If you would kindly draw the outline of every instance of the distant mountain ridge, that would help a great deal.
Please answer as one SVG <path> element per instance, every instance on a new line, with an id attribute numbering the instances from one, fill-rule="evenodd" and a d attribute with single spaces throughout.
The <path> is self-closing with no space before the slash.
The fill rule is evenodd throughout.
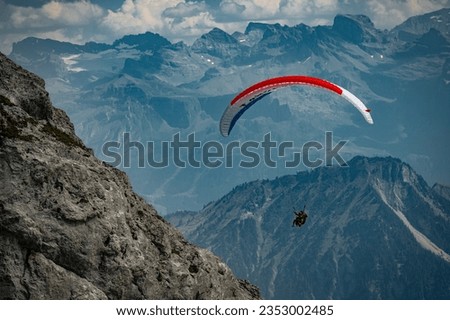
<path id="1" fill-rule="evenodd" d="M 115 41 L 111 44 L 88 42 L 83 45 L 50 39 L 42 39 L 34 37 L 29 37 L 23 40 L 13 44 L 12 55 L 16 52 L 20 52 L 21 55 L 27 56 L 26 54 L 63 54 L 63 53 L 72 54 L 85 52 L 86 53 L 96 53 L 111 49 L 115 49 L 124 46 L 134 47 L 138 50 L 144 51 L 149 50 L 154 50 L 171 44 L 168 40 L 158 34 L 150 32 L 146 32 L 142 34 L 132 35 L 127 35 Z"/>
<path id="2" fill-rule="evenodd" d="M 448 196 L 450 188 L 442 186 L 430 187 L 410 166 L 395 158 L 377 158 L 355 157 L 348 163 L 349 167 L 318 168 L 310 172 L 301 172 L 271 180 L 258 180 L 239 185 L 220 199 L 209 204 L 199 212 L 180 212 L 166 217 L 185 234 L 187 238 L 201 246 L 210 249 L 225 260 L 237 274 L 258 284 L 265 298 L 276 299 L 450 299 L 450 204 Z M 300 228 L 292 227 L 293 208 L 302 209 L 305 204 L 309 216 L 305 225 Z"/>
<path id="3" fill-rule="evenodd" d="M 392 29 L 392 32 L 397 33 L 401 37 L 408 40 L 412 38 L 417 37 L 425 33 L 432 29 L 438 30 L 440 33 L 448 39 L 450 39 L 450 32 L 449 28 L 450 22 L 450 10 L 447 8 L 443 8 L 443 9 L 432 12 L 418 16 L 411 17 L 404 22 Z"/>
<path id="4" fill-rule="evenodd" d="M 199 141 L 218 140 L 223 146 L 233 139 L 259 141 L 269 130 L 277 141 L 293 141 L 297 147 L 308 141 L 322 141 L 325 131 L 333 131 L 336 140 L 350 140 L 342 152 L 347 160 L 360 153 L 367 156 L 392 155 L 408 162 L 431 183 L 450 184 L 450 149 L 446 148 L 450 113 L 450 50 L 448 38 L 450 9 L 444 9 L 431 13 L 411 18 L 390 31 L 377 29 L 368 17 L 360 15 L 337 15 L 331 26 L 284 25 L 279 24 L 249 23 L 245 31 L 231 34 L 216 28 L 201 36 L 191 45 L 172 43 L 159 35 L 150 32 L 126 36 L 108 45 L 91 43 L 81 46 L 49 40 L 27 39 L 16 44 L 10 57 L 18 63 L 44 77 L 53 102 L 68 112 L 80 137 L 104 160 L 110 161 L 101 151 L 106 141 L 121 141 L 124 132 L 129 132 L 133 140 L 145 143 L 149 141 L 159 145 L 179 132 L 183 138 L 194 132 Z M 275 169 L 260 166 L 253 171 L 239 168 L 195 169 L 170 167 L 156 170 L 132 167 L 125 168 L 137 192 L 156 205 L 163 213 L 185 209 L 199 209 L 203 204 L 216 199 L 237 184 L 263 177 L 271 178 L 305 169 L 301 167 L 290 170 L 280 165 Z M 222 139 L 217 128 L 221 114 L 235 94 L 259 80 L 286 74 L 306 74 L 330 80 L 352 91 L 371 108 L 375 126 L 366 126 L 345 101 L 313 89 L 299 88 L 281 90 L 272 94 L 246 113 L 239 121 L 230 140 Z M 156 181 L 168 181 L 162 185 Z"/>

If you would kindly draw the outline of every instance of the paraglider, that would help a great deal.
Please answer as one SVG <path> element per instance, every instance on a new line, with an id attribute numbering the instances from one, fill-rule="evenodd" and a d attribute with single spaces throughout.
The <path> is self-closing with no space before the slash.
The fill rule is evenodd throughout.
<path id="1" fill-rule="evenodd" d="M 292 226 L 295 226 L 300 227 L 306 223 L 306 220 L 308 216 L 305 210 L 306 208 L 306 204 L 303 209 L 304 210 L 296 211 L 294 207 L 294 211 L 295 217 L 293 221 Z"/>
<path id="2" fill-rule="evenodd" d="M 341 96 L 351 103 L 363 116 L 366 121 L 370 124 L 373 124 L 373 120 L 370 113 L 371 110 L 365 106 L 361 100 L 347 90 L 337 85 L 322 79 L 308 76 L 294 75 L 267 79 L 251 86 L 244 90 L 235 97 L 234 98 L 224 112 L 220 122 L 220 131 L 223 136 L 228 136 L 239 118 L 240 118 L 245 111 L 257 102 L 277 89 L 290 86 L 307 85 L 318 87 L 331 91 Z"/>

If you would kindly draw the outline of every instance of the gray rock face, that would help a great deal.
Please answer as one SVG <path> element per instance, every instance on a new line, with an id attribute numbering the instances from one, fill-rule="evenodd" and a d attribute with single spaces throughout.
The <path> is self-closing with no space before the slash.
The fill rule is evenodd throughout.
<path id="1" fill-rule="evenodd" d="M 258 289 L 247 282 L 236 279 L 228 267 L 209 251 L 191 245 L 149 205 L 134 193 L 124 173 L 105 164 L 93 156 L 92 151 L 84 146 L 74 133 L 73 127 L 65 113 L 53 107 L 45 90 L 43 80 L 21 68 L 0 53 L 0 299 L 250 299 L 259 298 Z"/>

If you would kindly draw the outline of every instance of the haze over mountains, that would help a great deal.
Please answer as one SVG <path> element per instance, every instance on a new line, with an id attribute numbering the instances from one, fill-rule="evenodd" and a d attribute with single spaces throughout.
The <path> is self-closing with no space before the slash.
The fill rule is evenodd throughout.
<path id="1" fill-rule="evenodd" d="M 50 40 L 28 38 L 14 45 L 10 58 L 45 78 L 53 102 L 68 112 L 80 137 L 102 160 L 113 161 L 101 153 L 103 144 L 108 141 L 124 142 L 123 132 L 129 132 L 132 141 L 153 142 L 159 147 L 161 141 L 168 141 L 179 132 L 183 140 L 193 131 L 198 141 L 216 140 L 225 145 L 234 139 L 261 141 L 264 134 L 270 131 L 277 141 L 292 141 L 299 148 L 308 140 L 324 141 L 324 131 L 334 131 L 334 141 L 349 140 L 341 152 L 347 160 L 358 154 L 369 156 L 390 154 L 408 162 L 430 182 L 450 183 L 448 138 L 450 110 L 450 9 L 441 10 L 409 19 L 391 30 L 378 30 L 367 16 L 337 15 L 332 26 L 309 26 L 302 24 L 290 27 L 277 24 L 250 23 L 244 31 L 228 34 L 217 28 L 202 36 L 190 46 L 182 43 L 172 43 L 159 35 L 151 33 L 125 36 L 111 44 L 90 43 L 78 45 Z M 217 199 L 239 183 L 262 178 L 271 178 L 298 171 L 303 167 L 287 169 L 280 165 L 276 168 L 268 168 L 263 164 L 252 170 L 241 168 L 177 168 L 171 160 L 167 168 L 138 168 L 136 161 L 124 169 L 130 177 L 136 191 L 165 212 L 183 209 L 197 209 L 207 202 Z M 375 125 L 368 127 L 347 102 L 335 96 L 312 89 L 299 88 L 282 90 L 270 96 L 244 115 L 230 138 L 224 139 L 219 135 L 218 124 L 221 113 L 235 94 L 256 81 L 283 74 L 305 74 L 326 78 L 352 91 L 372 108 Z"/>

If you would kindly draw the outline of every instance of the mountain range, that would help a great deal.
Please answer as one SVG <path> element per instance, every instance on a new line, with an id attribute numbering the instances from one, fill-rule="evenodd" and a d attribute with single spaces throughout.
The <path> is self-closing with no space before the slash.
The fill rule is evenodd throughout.
<path id="1" fill-rule="evenodd" d="M 348 162 L 348 167 L 323 167 L 273 179 L 257 180 L 240 185 L 218 200 L 210 203 L 199 211 L 182 211 L 166 216 L 169 221 L 180 229 L 189 240 L 212 251 L 223 259 L 237 275 L 258 285 L 264 298 L 277 299 L 450 299 L 450 188 L 442 185 L 429 186 L 409 165 L 396 158 L 388 157 L 368 157 L 357 156 Z M 294 217 L 293 210 L 301 210 L 306 204 L 307 222 L 299 228 L 292 225 Z"/>
<path id="2" fill-rule="evenodd" d="M 1 212 L 2 287 L 6 298 L 45 298 L 57 296 L 67 298 L 258 298 L 257 290 L 246 281 L 236 279 L 229 268 L 207 250 L 191 245 L 153 209 L 167 215 L 167 219 L 191 241 L 218 254 L 238 276 L 260 286 L 264 299 L 450 299 L 450 216 L 449 126 L 450 106 L 450 8 L 410 18 L 391 30 L 379 30 L 366 15 L 337 15 L 331 26 L 317 26 L 250 23 L 245 30 L 229 33 L 215 27 L 191 44 L 173 43 L 154 32 L 126 36 L 109 44 L 91 42 L 81 45 L 47 39 L 29 38 L 14 44 L 10 59 L 43 77 L 52 102 L 67 112 L 74 126 L 62 111 L 52 107 L 42 79 L 26 72 L 1 55 L 1 117 L 2 177 Z M 324 141 L 326 131 L 333 133 L 333 142 L 346 141 L 341 153 L 348 166 L 324 166 L 311 170 L 302 166 L 287 168 L 279 157 L 274 168 L 262 163 L 250 170 L 239 166 L 199 167 L 178 167 L 170 153 L 167 167 L 138 166 L 142 157 L 164 158 L 162 147 L 178 136 L 185 141 L 192 133 L 200 143 L 217 142 L 225 148 L 235 142 L 261 141 L 268 132 L 277 143 L 293 142 L 288 158 L 308 141 Z M 228 138 L 220 137 L 218 126 L 220 116 L 233 97 L 244 88 L 265 78 L 288 74 L 304 74 L 325 78 L 352 91 L 371 108 L 375 124 L 369 127 L 345 100 L 313 88 L 293 88 L 276 91 L 246 112 Z M 143 155 L 137 146 L 130 151 L 130 164 L 115 160 L 104 151 L 105 143 L 117 142 L 124 161 L 126 137 L 145 147 Z M 310 217 L 302 228 L 292 227 L 293 211 L 305 207 Z M 142 198 L 133 193 L 125 175 L 111 165 L 127 172 L 133 187 Z M 234 165 L 244 156 L 230 152 Z M 319 159 L 323 152 L 311 155 Z"/>
<path id="3" fill-rule="evenodd" d="M 430 183 L 450 184 L 450 150 L 448 146 L 450 107 L 450 9 L 444 9 L 412 18 L 389 30 L 378 30 L 368 17 L 360 15 L 338 15 L 331 26 L 283 25 L 250 22 L 245 30 L 231 34 L 216 28 L 203 35 L 190 45 L 181 42 L 173 43 L 152 31 L 137 35 L 128 35 L 109 44 L 93 43 L 79 45 L 47 39 L 28 38 L 15 44 L 9 58 L 44 78 L 53 102 L 66 111 L 74 123 L 77 134 L 103 161 L 114 162 L 101 150 L 106 142 L 118 142 L 124 145 L 124 133 L 129 133 L 131 141 L 150 142 L 160 148 L 153 153 L 160 155 L 161 143 L 171 141 L 178 132 L 183 140 L 193 132 L 198 141 L 216 141 L 225 146 L 234 141 L 260 141 L 269 131 L 277 142 L 292 141 L 299 149 L 306 141 L 323 141 L 325 131 L 333 131 L 334 140 L 348 140 L 342 151 L 342 157 L 348 160 L 356 155 L 375 156 L 393 156 L 407 161 Z M 187 209 L 198 210 L 206 203 L 217 199 L 242 182 L 294 173 L 305 167 L 287 168 L 280 163 L 275 169 L 262 164 L 251 170 L 239 167 L 197 168 L 175 166 L 172 157 L 165 168 L 139 167 L 136 160 L 128 166 L 121 163 L 117 166 L 128 174 L 136 191 L 164 213 Z M 269 77 L 287 74 L 305 74 L 328 79 L 352 91 L 371 108 L 375 123 L 372 127 L 365 124 L 345 100 L 313 88 L 296 88 L 281 90 L 262 100 L 242 117 L 228 139 L 220 137 L 218 126 L 219 117 L 235 94 L 251 84 Z M 237 163 L 241 156 L 232 154 Z M 131 159 L 137 159 L 133 149 Z"/>

